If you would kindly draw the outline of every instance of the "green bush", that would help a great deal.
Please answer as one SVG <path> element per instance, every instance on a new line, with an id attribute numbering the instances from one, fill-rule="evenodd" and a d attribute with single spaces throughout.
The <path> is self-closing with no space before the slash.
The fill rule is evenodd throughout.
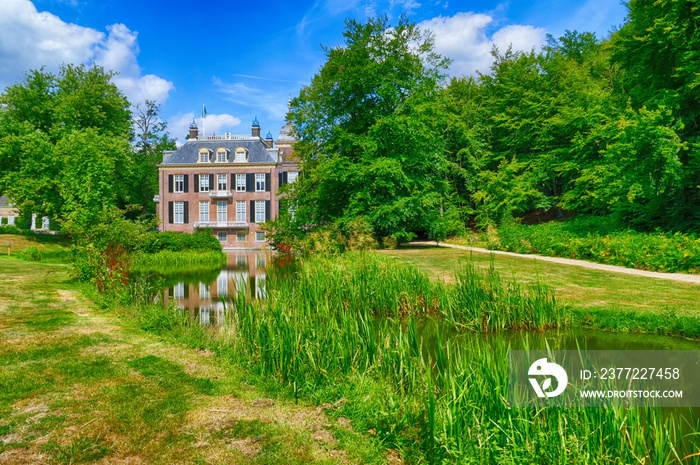
<path id="1" fill-rule="evenodd" d="M 22 232 L 17 226 L 13 225 L 6 225 L 4 226 L 0 226 L 0 234 L 22 234 Z"/>
<path id="2" fill-rule="evenodd" d="M 222 251 L 221 244 L 215 236 L 209 231 L 196 232 L 192 234 L 172 232 L 150 232 L 145 235 L 145 239 L 141 251 L 147 253 L 156 253 L 162 251 L 171 251 L 176 252 L 186 250 L 205 250 Z"/>
<path id="3" fill-rule="evenodd" d="M 700 273 L 700 238 L 693 234 L 663 232 L 645 233 L 627 229 L 620 229 L 615 222 L 607 218 L 587 217 L 561 222 L 554 222 L 538 225 L 516 225 L 502 226 L 498 231 L 498 242 L 491 244 L 489 248 L 500 249 L 520 253 L 534 253 L 543 255 L 590 260 L 594 262 L 662 272 L 677 272 Z"/>
<path id="4" fill-rule="evenodd" d="M 38 250 L 36 246 L 28 246 L 24 251 L 20 252 L 20 254 L 23 258 L 35 261 L 41 261 L 42 259 L 42 253 Z"/>

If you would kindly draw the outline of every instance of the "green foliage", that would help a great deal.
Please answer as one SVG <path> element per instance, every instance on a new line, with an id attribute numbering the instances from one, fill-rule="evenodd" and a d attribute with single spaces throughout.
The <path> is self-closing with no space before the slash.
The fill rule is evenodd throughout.
<path id="1" fill-rule="evenodd" d="M 608 218 L 589 217 L 561 222 L 552 222 L 533 226 L 519 225 L 504 226 L 498 229 L 498 241 L 489 244 L 489 248 L 496 248 L 521 253 L 535 253 L 543 255 L 585 259 L 600 263 L 664 272 L 677 272 L 700 273 L 700 238 L 693 234 L 663 232 L 643 233 L 628 229 L 620 229 L 618 223 Z"/>
<path id="2" fill-rule="evenodd" d="M 174 252 L 170 250 L 164 250 L 154 253 L 140 253 L 136 254 L 131 257 L 130 270 L 135 271 L 155 271 L 162 275 L 166 275 L 180 272 L 184 269 L 191 273 L 198 273 L 210 271 L 220 271 L 222 267 L 226 265 L 227 259 L 227 255 L 220 251 L 215 251 L 199 249 L 191 249 L 187 250 Z"/>
<path id="3" fill-rule="evenodd" d="M 100 211 L 105 204 L 125 206 L 124 179 L 130 175 L 130 151 L 131 115 L 128 101 L 111 81 L 113 74 L 98 67 L 63 65 L 56 75 L 40 70 L 30 71 L 23 82 L 8 87 L 0 98 L 0 190 L 13 199 L 24 216 L 36 213 L 65 221 L 67 214 L 77 209 L 92 208 L 94 212 Z"/>
<path id="4" fill-rule="evenodd" d="M 110 206 L 104 206 L 95 217 L 75 212 L 69 216 L 64 225 L 65 229 L 73 239 L 73 276 L 79 280 L 93 282 L 100 292 L 120 292 L 128 282 L 127 276 L 128 268 L 128 253 L 138 249 L 143 245 L 145 230 L 151 225 L 127 220 L 122 211 Z"/>
<path id="5" fill-rule="evenodd" d="M 3 225 L 5 226 L 0 226 L 0 234 L 22 234 L 22 231 L 15 225 Z"/>
<path id="6" fill-rule="evenodd" d="M 134 120 L 136 131 L 134 143 L 134 152 L 133 163 L 131 167 L 133 174 L 125 184 L 130 193 L 130 200 L 141 207 L 139 213 L 144 216 L 155 216 L 155 204 L 153 200 L 154 195 L 158 193 L 158 171 L 157 164 L 163 162 L 163 151 L 176 149 L 175 140 L 171 139 L 166 132 L 167 126 L 159 117 L 160 108 L 154 101 L 146 100 L 144 104 L 136 104 L 135 109 L 135 116 Z"/>
<path id="7" fill-rule="evenodd" d="M 42 259 L 42 253 L 38 250 L 36 246 L 30 246 L 26 248 L 21 252 L 21 256 L 29 260 L 37 261 L 41 261 Z"/>
<path id="8" fill-rule="evenodd" d="M 447 61 L 433 53 L 432 36 L 422 32 L 405 18 L 401 18 L 396 26 L 391 27 L 384 16 L 362 24 L 350 19 L 346 23 L 345 46 L 325 49 L 327 61 L 320 71 L 291 103 L 289 117 L 295 128 L 299 141 L 294 148 L 305 173 L 286 194 L 295 211 L 295 221 L 274 221 L 271 236 L 279 242 L 290 241 L 315 228 L 337 227 L 349 235 L 348 226 L 361 217 L 378 237 L 392 236 L 400 242 L 410 240 L 418 232 L 427 232 L 435 219 L 454 208 L 445 172 L 440 108 L 435 104 Z"/>
<path id="9" fill-rule="evenodd" d="M 187 250 L 208 250 L 220 252 L 222 249 L 221 244 L 216 237 L 208 230 L 204 231 L 198 231 L 191 234 L 168 231 L 162 232 L 148 232 L 144 237 L 143 243 L 139 246 L 139 250 L 150 254 L 163 251 L 170 251 L 175 252 Z"/>

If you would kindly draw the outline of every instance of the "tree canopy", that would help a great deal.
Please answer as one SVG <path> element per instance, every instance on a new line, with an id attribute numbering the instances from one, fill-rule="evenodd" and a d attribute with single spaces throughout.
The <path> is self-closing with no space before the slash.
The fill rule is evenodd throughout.
<path id="1" fill-rule="evenodd" d="M 152 101 L 136 107 L 136 118 L 134 122 L 130 103 L 112 81 L 113 73 L 98 67 L 63 65 L 57 74 L 39 70 L 30 71 L 23 81 L 8 87 L 0 97 L 0 192 L 9 196 L 18 206 L 24 216 L 35 212 L 63 222 L 79 213 L 88 221 L 109 206 L 122 208 L 137 203 L 142 214 L 153 214 L 152 200 L 157 184 L 157 164 L 162 158 L 162 149 L 173 147 L 173 141 L 164 133 L 165 125 L 157 118 L 158 108 Z"/>
<path id="2" fill-rule="evenodd" d="M 300 138 L 296 148 L 305 176 L 288 193 L 296 215 L 290 224 L 280 221 L 281 229 L 287 233 L 332 225 L 344 231 L 360 217 L 377 236 L 404 240 L 421 233 L 438 239 L 468 223 L 486 226 L 540 210 L 613 216 L 622 224 L 641 229 L 696 230 L 700 227 L 700 64 L 699 1 L 632 1 L 628 3 L 629 15 L 623 27 L 602 41 L 591 32 L 568 31 L 560 38 L 549 37 L 541 51 L 493 50 L 494 62 L 489 74 L 443 80 L 448 61 L 434 53 L 431 35 L 402 18 L 396 27 L 381 17 L 362 24 L 351 20 L 346 23 L 344 46 L 325 50 L 327 62 L 292 103 L 289 116 Z"/>
<path id="3" fill-rule="evenodd" d="M 385 16 L 361 24 L 351 19 L 346 22 L 344 46 L 325 49 L 327 61 L 320 71 L 291 103 L 289 117 L 296 130 L 299 141 L 295 150 L 305 174 L 290 193 L 297 225 L 337 225 L 343 230 L 359 218 L 367 224 L 377 236 L 405 240 L 410 239 L 418 231 L 437 233 L 441 218 L 452 218 L 455 207 L 449 194 L 450 186 L 447 182 L 440 109 L 435 105 L 448 61 L 433 53 L 433 38 L 403 17 L 396 26 L 390 26 Z"/>

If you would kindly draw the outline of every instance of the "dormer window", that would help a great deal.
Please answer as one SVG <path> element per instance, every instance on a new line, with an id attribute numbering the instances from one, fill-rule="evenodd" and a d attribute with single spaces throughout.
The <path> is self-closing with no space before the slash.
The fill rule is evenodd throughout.
<path id="1" fill-rule="evenodd" d="M 210 161 L 210 151 L 207 149 L 203 148 L 199 150 L 199 155 L 198 162 L 201 163 L 209 163 Z"/>
<path id="2" fill-rule="evenodd" d="M 216 162 L 219 163 L 224 163 L 228 162 L 228 150 L 227 150 L 223 148 L 219 148 L 217 151 Z"/>
<path id="3" fill-rule="evenodd" d="M 237 148 L 235 154 L 235 162 L 238 163 L 244 163 L 247 161 L 248 155 L 246 150 L 242 148 Z"/>

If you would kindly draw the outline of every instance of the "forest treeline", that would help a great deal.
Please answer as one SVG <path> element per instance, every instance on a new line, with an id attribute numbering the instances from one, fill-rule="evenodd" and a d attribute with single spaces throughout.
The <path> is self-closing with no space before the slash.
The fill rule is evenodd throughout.
<path id="1" fill-rule="evenodd" d="M 497 225 L 538 210 L 611 217 L 622 226 L 643 230 L 690 231 L 700 227 L 700 148 L 698 136 L 700 116 L 700 2 L 693 0 L 629 1 L 629 13 L 623 27 L 602 39 L 589 32 L 567 31 L 561 38 L 550 37 L 540 51 L 493 50 L 494 61 L 490 70 L 474 77 L 445 78 L 449 60 L 434 54 L 432 36 L 403 17 L 394 27 L 383 17 L 363 23 L 347 20 L 344 46 L 325 49 L 328 62 L 292 102 L 289 115 L 300 139 L 296 149 L 305 175 L 287 193 L 291 213 L 278 220 L 272 229 L 275 241 L 293 243 L 313 228 L 347 234 L 359 229 L 391 242 L 407 240 L 421 233 L 438 240 L 469 225 Z"/>

